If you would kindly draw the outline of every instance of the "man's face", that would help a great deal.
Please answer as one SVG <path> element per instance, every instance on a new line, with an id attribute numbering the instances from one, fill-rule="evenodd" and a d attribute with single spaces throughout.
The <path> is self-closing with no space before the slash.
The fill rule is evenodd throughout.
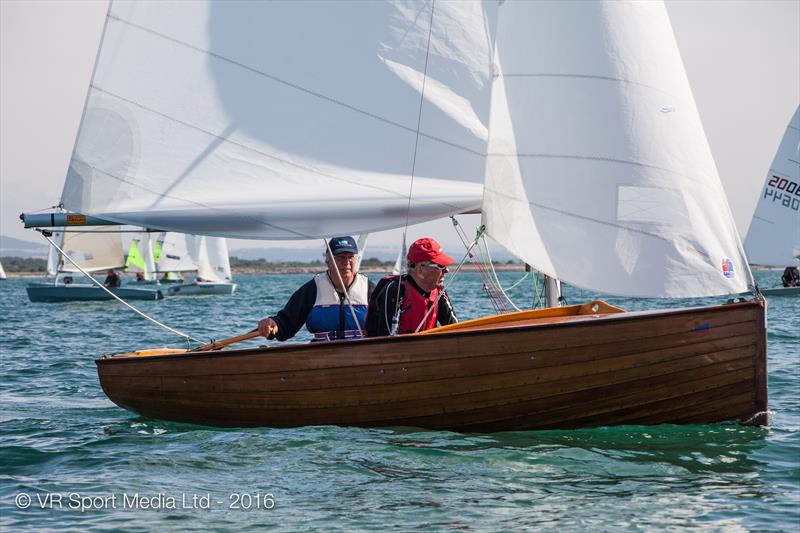
<path id="1" fill-rule="evenodd" d="M 434 263 L 417 263 L 410 272 L 418 286 L 425 291 L 429 292 L 438 286 L 442 286 L 444 277 L 448 269 Z"/>
<path id="2" fill-rule="evenodd" d="M 345 252 L 334 255 L 332 261 L 328 258 L 327 265 L 332 279 L 337 281 L 336 269 L 340 273 L 345 284 L 348 285 L 352 282 L 356 272 L 356 255 L 352 253 Z M 335 263 L 335 269 L 333 264 L 333 263 Z"/>

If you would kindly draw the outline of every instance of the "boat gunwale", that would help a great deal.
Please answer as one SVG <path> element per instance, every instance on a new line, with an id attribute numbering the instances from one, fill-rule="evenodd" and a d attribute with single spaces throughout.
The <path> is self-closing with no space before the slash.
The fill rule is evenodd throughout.
<path id="1" fill-rule="evenodd" d="M 573 315 L 571 320 L 506 326 L 494 324 L 480 329 L 475 329 L 444 331 L 436 335 L 416 335 L 386 336 L 337 341 L 301 343 L 275 346 L 263 346 L 228 350 L 192 351 L 144 356 L 131 352 L 101 356 L 94 360 L 97 366 L 112 364 L 135 364 L 145 361 L 160 361 L 172 359 L 185 359 L 190 358 L 194 360 L 207 358 L 278 354 L 286 352 L 306 352 L 340 345 L 359 346 L 374 344 L 417 342 L 429 341 L 438 337 L 445 337 L 449 339 L 456 337 L 468 337 L 478 335 L 495 335 L 532 329 L 548 330 L 601 321 L 621 322 L 643 320 L 656 315 L 667 314 L 675 316 L 700 312 L 719 313 L 729 309 L 759 307 L 765 312 L 764 300 L 755 299 L 742 302 L 735 302 L 709 306 L 658 309 L 605 314 L 600 316 L 594 315 Z"/>

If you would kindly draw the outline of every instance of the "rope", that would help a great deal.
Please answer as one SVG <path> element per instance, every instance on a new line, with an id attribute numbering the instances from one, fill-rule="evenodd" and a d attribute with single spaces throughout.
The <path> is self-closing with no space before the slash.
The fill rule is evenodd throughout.
<path id="1" fill-rule="evenodd" d="M 419 106 L 414 149 L 412 161 L 411 178 L 410 182 L 406 214 L 406 219 L 403 234 L 403 242 L 406 242 L 407 232 L 409 223 L 411 202 L 412 198 L 416 163 L 420 134 L 421 120 L 427 76 L 427 71 L 430 52 L 430 46 L 432 34 L 432 29 L 436 0 L 432 0 L 429 28 L 429 32 L 427 40 L 426 52 Z M 389 334 L 393 336 L 397 335 L 397 330 L 399 325 L 400 305 L 400 294 L 401 284 L 398 283 L 396 298 L 396 306 Z"/>
<path id="2" fill-rule="evenodd" d="M 144 318 L 169 331 L 189 341 L 190 340 L 201 343 L 202 341 L 182 332 L 176 330 L 150 317 L 133 306 L 123 300 L 111 291 L 87 272 L 67 255 L 43 230 L 37 230 L 46 238 L 53 247 L 59 251 L 62 257 L 67 259 L 71 263 L 92 282 L 105 291 L 115 299 Z"/>

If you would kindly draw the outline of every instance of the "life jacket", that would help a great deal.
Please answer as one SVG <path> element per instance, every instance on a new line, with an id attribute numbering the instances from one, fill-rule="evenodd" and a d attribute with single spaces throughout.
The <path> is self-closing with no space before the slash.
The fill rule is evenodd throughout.
<path id="1" fill-rule="evenodd" d="M 409 276 L 404 276 L 401 280 L 401 298 L 400 305 L 401 309 L 398 327 L 398 334 L 415 333 L 421 321 L 425 318 L 425 323 L 419 328 L 419 332 L 435 328 L 437 323 L 437 306 L 435 305 L 439 294 L 439 288 L 434 288 L 427 296 L 419 290 Z M 433 308 L 428 315 L 428 311 Z"/>
<path id="2" fill-rule="evenodd" d="M 355 279 L 348 289 L 349 298 L 359 322 L 359 326 L 355 323 L 344 294 L 339 294 L 336 290 L 327 273 L 316 274 L 314 279 L 316 287 L 316 297 L 315 302 L 306 319 L 306 326 L 309 331 L 314 334 L 314 341 L 318 341 L 351 338 L 358 338 L 362 336 L 359 328 L 364 328 L 367 311 L 369 283 L 367 277 L 357 273 Z"/>

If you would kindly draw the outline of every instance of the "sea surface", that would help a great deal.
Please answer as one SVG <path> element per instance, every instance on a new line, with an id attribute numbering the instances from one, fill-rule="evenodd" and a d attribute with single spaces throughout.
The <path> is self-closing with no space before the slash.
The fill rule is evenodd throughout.
<path id="1" fill-rule="evenodd" d="M 464 434 L 408 428 L 372 429 L 315 426 L 290 429 L 218 429 L 146 419 L 119 408 L 107 399 L 98 383 L 94 359 L 100 355 L 153 347 L 184 346 L 179 340 L 115 302 L 44 304 L 29 303 L 24 288 L 31 279 L 11 278 L 0 285 L 0 530 L 243 531 L 448 531 L 639 531 L 698 529 L 712 531 L 797 531 L 800 526 L 800 298 L 771 298 L 768 309 L 769 391 L 772 427 L 757 428 L 728 424 L 681 426 L 623 426 L 583 430 Z M 240 276 L 234 296 L 189 298 L 134 303 L 145 312 L 175 328 L 203 340 L 231 337 L 254 328 L 258 319 L 276 311 L 308 275 Z M 492 311 L 477 273 L 459 274 L 450 291 L 460 318 L 472 318 Z M 630 310 L 721 303 L 725 299 L 643 300 L 606 297 L 606 301 Z M 509 292 L 520 308 L 532 305 L 532 278 L 524 279 Z M 756 272 L 762 286 L 777 286 L 780 271 Z M 578 303 L 598 296 L 567 287 L 567 302 Z M 505 287 L 519 282 L 524 273 L 500 273 Z"/>

